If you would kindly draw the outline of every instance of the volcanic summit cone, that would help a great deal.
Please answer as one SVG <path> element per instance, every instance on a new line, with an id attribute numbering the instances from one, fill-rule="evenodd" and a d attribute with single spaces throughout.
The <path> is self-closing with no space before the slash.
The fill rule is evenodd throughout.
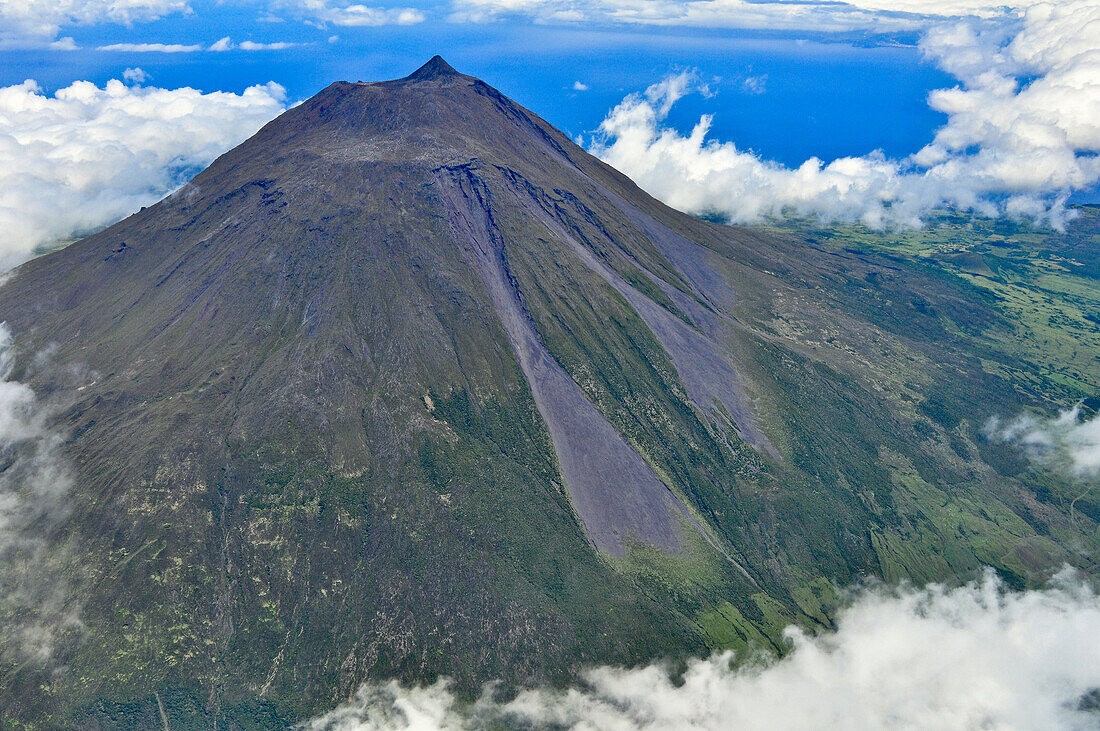
<path id="1" fill-rule="evenodd" d="M 721 648 L 779 647 L 784 624 L 829 625 L 836 586 L 866 574 L 923 580 L 962 575 L 986 563 L 1025 577 L 1019 546 L 1050 564 L 1065 558 L 1060 543 L 1035 529 L 1025 488 L 983 461 L 959 419 L 991 394 L 1009 392 L 954 333 L 988 326 L 997 317 L 947 280 L 889 259 L 688 217 L 657 202 L 537 116 L 437 57 L 407 78 L 379 83 L 336 83 L 276 119 L 166 199 L 87 239 L 23 265 L 0 290 L 0 317 L 16 336 L 18 377 L 61 404 L 52 419 L 74 474 L 65 520 L 50 534 L 51 545 L 68 545 L 66 603 L 79 612 L 80 630 L 64 634 L 45 663 L 4 658 L 0 701 L 12 716 L 108 726 L 122 716 L 158 721 L 193 716 L 233 723 L 297 720 L 340 701 L 372 677 L 426 683 L 444 674 L 471 692 L 492 678 L 517 683 L 567 680 L 588 663 L 627 664 Z M 65 395 L 31 365 L 45 351 L 89 376 Z"/>

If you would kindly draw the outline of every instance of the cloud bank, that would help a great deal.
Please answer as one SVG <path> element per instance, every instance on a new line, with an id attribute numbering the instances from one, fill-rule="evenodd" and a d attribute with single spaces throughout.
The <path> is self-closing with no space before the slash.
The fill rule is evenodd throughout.
<path id="1" fill-rule="evenodd" d="M 199 2 L 194 3 L 184 0 L 0 0 L 0 48 L 43 47 L 70 50 L 76 47 L 71 38 L 58 38 L 63 28 L 111 23 L 127 25 L 157 20 L 166 16 L 196 13 L 213 16 L 220 3 Z M 409 25 L 423 22 L 426 16 L 419 8 L 375 6 L 327 0 L 258 0 L 251 4 L 276 10 L 289 8 L 314 23 L 353 26 Z M 117 43 L 108 45 L 122 47 L 129 44 Z"/>
<path id="2" fill-rule="evenodd" d="M 700 89 L 699 80 L 684 72 L 628 97 L 611 111 L 600 126 L 592 151 L 633 178 L 643 188 L 674 206 L 693 213 L 719 213 L 734 222 L 747 223 L 787 213 L 860 222 L 878 229 L 889 225 L 918 226 L 929 212 L 944 205 L 992 216 L 1028 217 L 1062 227 L 1066 219 L 1065 201 L 1072 192 L 1088 188 L 1100 181 L 1100 19 L 1100 1 L 1076 0 L 1055 5 L 1037 5 L 1011 21 L 966 21 L 934 26 L 924 37 L 920 47 L 928 57 L 959 80 L 959 87 L 931 92 L 929 104 L 949 117 L 930 143 L 906 160 L 892 160 L 877 152 L 825 162 L 813 157 L 794 170 L 738 149 L 734 143 L 707 140 L 712 117 L 704 115 L 688 135 L 663 125 L 671 107 L 684 95 Z"/>
<path id="3" fill-rule="evenodd" d="M 683 0 L 454 0 L 453 19 L 481 23 L 505 16 L 523 15 L 544 22 L 572 22 L 723 27 L 775 31 L 843 32 L 864 31 L 878 32 L 911 31 L 926 27 L 930 21 L 961 17 L 988 18 L 1003 17 L 1015 10 L 1039 4 L 1043 0 L 1017 0 L 1008 3 L 995 0 L 853 0 L 846 2 L 827 0 Z"/>
<path id="4" fill-rule="evenodd" d="M 922 0 L 776 3 L 723 0 L 689 3 L 621 0 L 555 5 L 555 12 L 583 14 L 598 6 L 631 17 L 657 19 L 697 6 L 735 15 L 770 12 L 844 14 L 856 12 L 917 22 L 926 30 L 921 46 L 926 56 L 959 79 L 958 87 L 933 91 L 928 102 L 949 119 L 924 148 L 905 159 L 890 159 L 877 152 L 825 162 L 814 157 L 792 169 L 739 149 L 735 143 L 708 139 L 711 117 L 705 115 L 687 135 L 665 124 L 670 109 L 681 97 L 704 88 L 698 79 L 682 73 L 623 100 L 604 120 L 590 148 L 662 200 L 689 212 L 718 214 L 734 222 L 747 223 L 789 213 L 826 220 L 859 221 L 872 227 L 919 226 L 930 211 L 943 206 L 1032 219 L 1062 228 L 1067 218 L 1066 200 L 1074 192 L 1098 185 L 1100 172 L 1100 1 L 1074 0 L 1057 4 L 1015 3 L 1016 10 L 978 0 L 931 3 Z M 80 81 L 48 98 L 32 81 L 0 90 L 0 262 L 18 261 L 36 246 L 92 230 L 155 200 L 281 110 L 285 99 L 279 86 L 254 87 L 239 95 L 178 90 L 136 89 L 111 81 L 102 90 Z M 272 5 L 317 25 L 418 24 L 425 14 L 414 8 L 378 7 L 328 0 L 270 0 Z M 0 13 L 31 15 L 59 8 L 54 19 L 137 19 L 190 9 L 175 0 L 134 0 L 76 10 L 62 3 L 19 5 L 0 0 Z M 210 45 L 110 44 L 100 48 L 117 52 L 272 51 L 288 48 L 289 43 L 234 42 L 228 36 Z M 541 4 L 533 0 L 485 0 L 492 6 L 523 12 Z M 768 93 L 763 76 L 743 79 L 742 93 Z M 968 20 L 928 25 L 928 20 L 961 15 Z M 833 27 L 823 20 L 812 24 L 821 31 Z M 38 24 L 49 32 L 61 21 Z"/>
<path id="5" fill-rule="evenodd" d="M 1072 476 L 1083 479 L 1094 478 L 1100 474 L 1100 415 L 1095 415 L 1090 419 L 1082 418 L 1080 404 L 1052 418 L 1046 419 L 1024 414 L 1011 421 L 1004 421 L 998 417 L 992 417 L 987 423 L 984 430 L 986 436 L 994 441 L 1018 445 L 1034 461 L 1066 472 Z"/>
<path id="6" fill-rule="evenodd" d="M 189 12 L 191 8 L 187 0 L 0 0 L 0 46 L 24 43 L 47 43 L 55 38 L 63 26 L 109 22 L 126 24 L 157 19 L 172 14 Z"/>
<path id="7" fill-rule="evenodd" d="M 49 97 L 33 80 L 0 89 L 0 269 L 26 259 L 35 247 L 73 237 L 110 223 L 162 197 L 229 148 L 239 143 L 284 109 L 286 91 L 276 83 L 251 87 L 240 94 L 222 92 L 204 93 L 191 88 L 165 89 L 128 86 L 120 81 L 109 81 L 102 89 L 87 81 L 78 81 Z"/>
<path id="8" fill-rule="evenodd" d="M 480 729 L 493 721 L 570 729 L 632 731 L 664 729 L 792 729 L 825 728 L 868 729 L 1094 729 L 1100 718 L 1090 700 L 1100 684 L 1100 598 L 1075 575 L 1065 570 L 1045 589 L 1019 593 L 1007 592 L 991 572 L 981 580 L 952 590 L 935 584 L 923 589 L 866 589 L 839 615 L 836 632 L 814 636 L 792 629 L 786 633 L 794 648 L 785 658 L 731 669 L 729 653 L 690 663 L 681 685 L 673 684 L 662 666 L 628 670 L 604 667 L 588 672 L 583 686 L 566 690 L 532 689 L 505 704 L 485 698 L 470 706 L 458 702 L 444 681 L 430 687 L 404 688 L 394 682 L 363 686 L 350 702 L 301 726 L 312 731 L 364 731 L 368 729 Z"/>
<path id="9" fill-rule="evenodd" d="M 506 16 L 522 16 L 539 22 L 664 25 L 814 32 L 819 33 L 916 31 L 939 19 L 964 17 L 983 18 L 1005 17 L 1015 10 L 1040 4 L 1041 0 L 1015 0 L 1009 4 L 992 0 L 855 0 L 844 2 L 833 0 L 568 0 L 441 0 L 433 10 L 448 12 L 452 21 L 483 22 Z M 132 24 L 184 13 L 209 14 L 218 7 L 218 3 L 173 0 L 0 0 L 0 45 L 47 45 L 72 39 L 57 39 L 63 28 L 81 25 L 109 23 Z M 276 12 L 287 9 L 310 24 L 352 26 L 408 25 L 423 22 L 427 16 L 421 8 L 366 5 L 345 0 L 255 0 L 252 4 Z"/>

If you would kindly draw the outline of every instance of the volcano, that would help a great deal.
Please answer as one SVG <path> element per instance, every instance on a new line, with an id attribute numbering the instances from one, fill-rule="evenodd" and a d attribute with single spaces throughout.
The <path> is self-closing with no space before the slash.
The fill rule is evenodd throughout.
<path id="1" fill-rule="evenodd" d="M 494 679 L 511 686 L 567 682 L 589 664 L 633 664 L 730 648 L 784 651 L 783 626 L 830 627 L 838 588 L 866 576 L 923 581 L 969 576 L 987 564 L 1023 585 L 1074 555 L 1067 546 L 1096 523 L 1038 500 L 1018 461 L 979 438 L 978 408 L 1012 414 L 1024 403 L 965 335 L 997 327 L 1000 315 L 962 282 L 887 255 L 831 247 L 827 241 L 703 220 L 669 209 L 524 107 L 436 57 L 407 78 L 377 83 L 336 83 L 277 118 L 166 199 L 86 239 L 22 265 L 0 288 L 0 316 L 15 337 L 13 375 L 54 405 L 49 420 L 73 477 L 62 518 L 24 527 L 44 540 L 65 611 L 28 618 L 7 609 L 8 631 L 53 633 L 49 655 L 29 658 L 6 652 L 0 665 L 0 704 L 11 719 L 86 728 L 140 725 L 251 727 L 299 721 L 348 697 L 369 678 L 426 684 L 446 675 L 467 694 Z"/>

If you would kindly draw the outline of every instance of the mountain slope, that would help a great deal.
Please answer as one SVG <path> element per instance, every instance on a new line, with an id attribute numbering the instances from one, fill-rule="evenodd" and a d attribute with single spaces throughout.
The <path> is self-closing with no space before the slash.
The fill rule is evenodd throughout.
<path id="1" fill-rule="evenodd" d="M 167 199 L 92 237 L 22 266 L 0 289 L 0 316 L 16 336 L 16 377 L 58 405 L 52 421 L 75 475 L 64 519 L 50 536 L 70 613 L 5 609 L 10 634 L 33 626 L 56 637 L 48 660 L 5 655 L 0 693 L 8 717 L 105 727 L 138 720 L 246 726 L 298 719 L 349 695 L 367 677 L 427 682 L 444 673 L 472 693 L 484 680 L 562 681 L 586 663 L 630 663 L 722 647 L 776 647 L 784 624 L 829 625 L 834 587 L 868 574 L 921 581 L 967 575 L 985 563 L 1024 583 L 1063 561 L 1084 564 L 1095 551 L 1095 513 L 1072 520 L 1060 503 L 1040 499 L 1034 479 L 1006 449 L 980 441 L 978 426 L 991 413 L 1012 414 L 1030 401 L 989 366 L 1017 367 L 1009 356 L 962 336 L 1003 327 L 1003 317 L 978 290 L 883 254 L 836 250 L 800 237 L 715 225 L 667 209 L 530 112 L 436 58 L 406 79 L 373 84 L 336 83 L 278 118 Z M 49 360 L 85 375 L 77 388 L 38 363 Z M 56 620 L 79 611 L 79 629 Z"/>

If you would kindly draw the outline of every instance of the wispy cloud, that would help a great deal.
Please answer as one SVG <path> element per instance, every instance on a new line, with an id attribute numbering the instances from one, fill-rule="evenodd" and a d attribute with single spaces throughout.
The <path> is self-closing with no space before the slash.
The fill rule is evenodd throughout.
<path id="1" fill-rule="evenodd" d="M 743 92 L 750 95 L 760 95 L 765 93 L 768 77 L 766 73 L 759 75 L 747 76 L 741 79 L 740 85 Z"/>
<path id="2" fill-rule="evenodd" d="M 144 53 L 191 53 L 205 51 L 218 53 L 236 50 L 249 51 L 273 51 L 289 49 L 300 44 L 289 42 L 277 42 L 263 43 L 246 40 L 236 44 L 229 36 L 225 36 L 207 46 L 200 44 L 129 43 L 119 43 L 100 46 L 96 50 L 111 52 Z"/>
<path id="3" fill-rule="evenodd" d="M 247 51 L 272 51 L 289 49 L 299 44 L 291 42 L 274 42 L 266 43 L 254 42 L 249 40 L 245 40 L 240 43 L 238 47 L 242 50 Z"/>
<path id="4" fill-rule="evenodd" d="M 73 484 L 72 471 L 62 452 L 63 438 L 47 425 L 53 411 L 27 384 L 11 379 L 16 357 L 9 328 L 0 322 L 0 508 L 0 617 L 0 655 L 9 660 L 45 662 L 51 658 L 55 641 L 63 634 L 80 630 L 80 608 L 67 592 L 72 576 L 60 569 L 68 555 L 64 541 L 57 543 L 56 531 L 70 513 L 68 495 Z M 49 352 L 34 359 L 40 368 L 49 364 Z"/>
<path id="5" fill-rule="evenodd" d="M 302 726 L 313 731 L 354 731 L 396 729 L 475 729 L 492 725 L 630 731 L 666 729 L 802 729 L 825 728 L 882 729 L 959 729 L 990 728 L 1083 729 L 1096 725 L 1096 713 L 1082 708 L 1082 701 L 1100 685 L 1100 599 L 1083 581 L 1066 571 L 1047 589 L 1018 593 L 1006 592 L 992 573 L 963 587 L 863 591 L 838 617 L 836 632 L 813 636 L 791 628 L 786 635 L 794 647 L 785 658 L 731 667 L 729 653 L 690 663 L 680 683 L 671 682 L 667 669 L 659 665 L 635 669 L 599 668 L 586 673 L 584 685 L 564 690 L 543 688 L 526 691 L 510 702 L 496 703 L 487 695 L 473 705 L 459 702 L 445 681 L 429 687 L 405 688 L 394 682 L 365 685 L 352 701 Z"/>
<path id="6" fill-rule="evenodd" d="M 932 92 L 929 105 L 947 115 L 947 122 L 924 148 L 904 160 L 889 159 L 877 152 L 826 163 L 814 157 L 793 170 L 737 148 L 734 143 L 707 139 L 712 117 L 704 116 L 688 135 L 664 125 L 669 109 L 685 94 L 697 89 L 697 80 L 684 73 L 628 97 L 605 118 L 592 151 L 625 172 L 651 193 L 682 210 L 723 214 L 734 222 L 751 222 L 788 212 L 831 219 L 857 220 L 876 228 L 890 225 L 919 226 L 923 216 L 943 204 L 984 214 L 1029 217 L 1061 226 L 1069 194 L 1100 182 L 1100 55 L 1094 40 L 1100 27 L 1100 2 L 1078 0 L 1035 8 L 1011 22 L 955 22 L 931 28 L 920 44 L 927 57 L 960 80 L 959 86 Z"/>
<path id="7" fill-rule="evenodd" d="M 1100 415 L 1094 415 L 1091 419 L 1083 418 L 1081 404 L 1052 418 L 1043 418 L 1025 414 L 1008 421 L 993 416 L 986 424 L 984 431 L 987 438 L 998 442 L 1018 445 L 1031 459 L 1039 463 L 1066 471 L 1070 475 L 1081 478 L 1096 477 L 1100 472 Z"/>
<path id="8" fill-rule="evenodd" d="M 458 21 L 484 22 L 507 16 L 523 16 L 540 22 L 666 25 L 826 33 L 916 31 L 944 18 L 1003 18 L 1040 3 L 1036 0 L 1014 0 L 1008 3 L 982 0 L 950 0 L 942 3 L 925 0 L 852 0 L 846 3 L 835 0 L 639 0 L 441 0 L 432 7 L 371 5 L 340 0 L 258 0 L 263 21 L 279 21 L 284 13 L 315 25 L 360 26 L 409 25 L 424 22 L 431 11 Z M 81 25 L 108 23 L 134 24 L 183 13 L 217 13 L 218 3 L 191 3 L 181 0 L 0 0 L 0 45 L 31 44 L 41 46 L 57 41 L 63 29 Z"/>
<path id="9" fill-rule="evenodd" d="M 234 43 L 230 37 L 227 36 L 220 39 L 206 49 L 213 52 L 222 52 L 234 50 L 251 51 L 267 51 L 284 50 L 300 45 L 292 42 L 279 42 L 263 43 L 246 40 L 239 43 Z"/>
<path id="10" fill-rule="evenodd" d="M 457 20 L 484 22 L 504 16 L 522 15 L 547 22 L 591 22 L 650 25 L 666 25 L 819 32 L 842 32 L 865 31 L 876 32 L 913 31 L 945 18 L 982 18 L 1003 17 L 1017 10 L 1040 4 L 1042 0 L 1017 0 L 1008 3 L 995 0 L 949 0 L 942 2 L 930 0 L 856 0 L 845 2 L 834 0 L 690 0 L 683 2 L 672 0 L 454 0 L 452 17 Z"/>
<path id="11" fill-rule="evenodd" d="M 110 23 L 130 26 L 173 15 L 201 13 L 213 16 L 218 10 L 218 3 L 192 3 L 187 0 L 0 0 L 0 48 L 52 48 L 56 50 L 70 50 L 76 47 L 71 37 L 60 38 L 61 30 L 74 27 Z M 320 25 L 356 26 L 411 25 L 423 22 L 427 16 L 420 8 L 376 6 L 329 0 L 260 0 L 259 4 L 272 11 L 288 11 L 302 19 Z M 200 49 L 181 44 L 139 43 L 123 43 L 104 44 L 106 49 L 145 52 L 181 52 Z M 243 50 L 273 50 L 290 47 L 281 43 L 253 45 L 265 47 Z M 280 16 L 269 13 L 261 17 L 267 21 L 281 21 Z"/>
<path id="12" fill-rule="evenodd" d="M 392 25 L 415 25 L 426 21 L 426 14 L 420 9 L 413 7 L 392 7 L 370 6 L 356 3 L 336 2 L 329 0 L 277 0 L 276 5 L 320 26 L 332 25 L 347 27 L 374 27 Z"/>
<path id="13" fill-rule="evenodd" d="M 28 257 L 34 247 L 94 230 L 158 200 L 231 146 L 236 145 L 284 109 L 286 91 L 275 83 L 251 87 L 239 94 L 222 92 L 204 93 L 191 88 L 169 89 L 126 85 L 121 81 L 109 81 L 103 88 L 81 80 L 48 96 L 33 80 L 0 89 L 0 266 L 9 266 Z"/>
<path id="14" fill-rule="evenodd" d="M 189 53 L 204 50 L 203 45 L 191 44 L 137 43 L 116 43 L 99 46 L 96 50 L 110 52 L 147 53 Z"/>

